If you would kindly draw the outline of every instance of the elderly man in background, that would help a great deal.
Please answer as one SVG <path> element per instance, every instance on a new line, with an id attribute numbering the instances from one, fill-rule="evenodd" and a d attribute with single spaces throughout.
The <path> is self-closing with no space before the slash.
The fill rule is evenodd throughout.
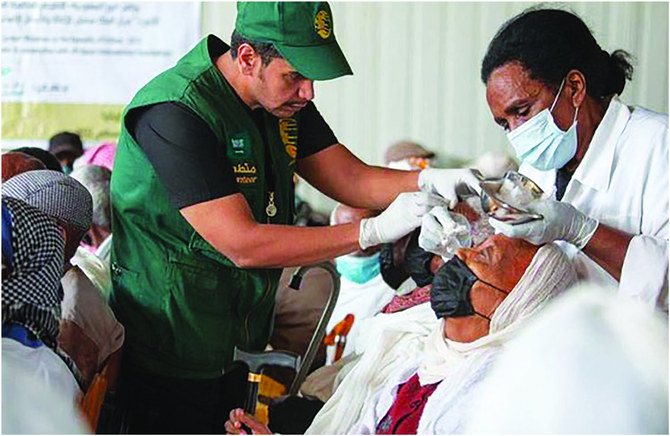
<path id="1" fill-rule="evenodd" d="M 94 375 L 109 355 L 120 348 L 123 342 L 124 331 L 107 304 L 103 294 L 78 266 L 73 266 L 70 261 L 76 252 L 82 237 L 90 227 L 92 216 L 92 201 L 90 193 L 76 180 L 59 172 L 47 170 L 27 171 L 15 176 L 2 185 L 3 196 L 19 199 L 38 209 L 53 219 L 62 230 L 65 236 L 65 265 L 61 282 L 64 294 L 62 305 L 62 321 L 60 327 L 59 341 L 64 350 L 73 358 L 81 374 L 83 387 L 87 387 Z"/>
<path id="2" fill-rule="evenodd" d="M 93 202 L 93 206 L 92 223 L 82 242 L 82 246 L 93 252 L 97 249 L 111 237 L 110 185 L 111 171 L 103 166 L 93 165 L 84 165 L 77 168 L 71 173 L 71 177 L 78 181 L 90 192 Z"/>

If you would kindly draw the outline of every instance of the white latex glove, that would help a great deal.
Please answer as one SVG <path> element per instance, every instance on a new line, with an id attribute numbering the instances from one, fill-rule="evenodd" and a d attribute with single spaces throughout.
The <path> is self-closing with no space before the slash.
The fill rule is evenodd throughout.
<path id="1" fill-rule="evenodd" d="M 449 209 L 453 209 L 458 200 L 456 192 L 456 187 L 462 185 L 466 185 L 478 193 L 482 192 L 479 185 L 479 180 L 475 175 L 471 169 L 436 169 L 432 168 L 422 170 L 419 175 L 418 182 L 419 189 L 424 192 L 434 193 L 443 197 L 447 201 Z"/>
<path id="2" fill-rule="evenodd" d="M 361 220 L 359 234 L 359 245 L 363 250 L 376 245 L 393 242 L 406 235 L 420 225 L 422 216 L 435 206 L 440 204 L 444 205 L 444 201 L 438 196 L 422 192 L 400 193 L 386 210 L 378 216 Z"/>
<path id="3" fill-rule="evenodd" d="M 471 242 L 469 235 L 470 227 L 467 222 L 463 223 L 457 222 L 453 217 L 458 217 L 465 221 L 465 218 L 461 215 L 453 215 L 444 207 L 437 207 L 433 208 L 429 213 L 423 216 L 422 220 L 421 231 L 418 240 L 419 246 L 427 251 L 441 256 L 446 260 L 450 259 L 454 254 L 456 250 L 465 246 L 469 247 Z"/>
<path id="4" fill-rule="evenodd" d="M 543 215 L 544 219 L 517 225 L 512 225 L 490 218 L 489 223 L 498 231 L 509 237 L 521 238 L 535 245 L 539 245 L 559 240 L 563 240 L 571 243 L 581 249 L 586 245 L 595 232 L 599 221 L 586 215 L 568 203 L 548 199 L 531 202 L 527 207 L 531 211 Z"/>

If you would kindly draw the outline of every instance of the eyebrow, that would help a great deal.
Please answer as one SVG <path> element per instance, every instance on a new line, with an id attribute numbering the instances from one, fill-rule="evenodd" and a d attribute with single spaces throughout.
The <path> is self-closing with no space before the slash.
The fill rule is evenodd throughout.
<path id="1" fill-rule="evenodd" d="M 520 108 L 526 105 L 527 105 L 531 104 L 528 99 L 529 98 L 524 97 L 516 100 L 511 103 L 510 105 L 505 108 L 505 114 L 511 115 L 515 113 Z"/>
<path id="2" fill-rule="evenodd" d="M 294 70 L 287 73 L 286 74 L 286 75 L 299 80 L 307 78 L 300 73 Z"/>
<path id="3" fill-rule="evenodd" d="M 513 101 L 512 103 L 505 108 L 504 112 L 506 116 L 514 115 L 518 109 L 526 105 L 532 104 L 527 97 L 523 97 Z M 503 117 L 494 117 L 494 121 L 499 125 L 503 125 L 507 123 L 506 119 Z"/>

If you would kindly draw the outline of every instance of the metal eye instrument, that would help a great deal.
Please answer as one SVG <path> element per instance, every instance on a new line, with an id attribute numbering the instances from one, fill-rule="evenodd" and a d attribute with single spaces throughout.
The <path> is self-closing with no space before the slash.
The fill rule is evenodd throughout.
<path id="1" fill-rule="evenodd" d="M 507 171 L 501 178 L 484 178 L 478 171 L 473 171 L 480 181 L 481 192 L 480 197 L 483 210 L 489 216 L 512 225 L 523 224 L 531 221 L 543 219 L 543 215 L 526 210 L 525 205 L 542 197 L 543 191 L 536 183 L 527 177 L 515 171 Z"/>

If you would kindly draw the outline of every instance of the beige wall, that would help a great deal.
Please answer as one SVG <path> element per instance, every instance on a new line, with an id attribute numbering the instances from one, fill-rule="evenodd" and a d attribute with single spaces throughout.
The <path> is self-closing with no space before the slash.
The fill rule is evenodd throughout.
<path id="1" fill-rule="evenodd" d="M 316 104 L 341 141 L 358 156 L 369 163 L 380 164 L 385 147 L 399 139 L 413 139 L 434 150 L 447 162 L 447 157 L 471 159 L 488 150 L 509 150 L 503 133 L 492 121 L 484 96 L 484 86 L 479 79 L 479 66 L 488 43 L 503 22 L 535 3 L 525 2 L 467 3 L 416 2 L 332 2 L 336 35 L 354 71 L 354 76 L 316 83 Z M 615 3 L 586 2 L 582 3 L 552 4 L 573 10 L 583 18 L 604 50 L 624 49 L 635 55 L 637 60 L 634 78 L 623 92 L 622 101 L 668 113 L 668 3 L 619 2 Z M 204 3 L 203 8 L 203 33 L 215 33 L 228 42 L 235 21 L 235 3 Z M 333 204 L 305 186 L 298 191 L 319 209 L 326 210 Z"/>

